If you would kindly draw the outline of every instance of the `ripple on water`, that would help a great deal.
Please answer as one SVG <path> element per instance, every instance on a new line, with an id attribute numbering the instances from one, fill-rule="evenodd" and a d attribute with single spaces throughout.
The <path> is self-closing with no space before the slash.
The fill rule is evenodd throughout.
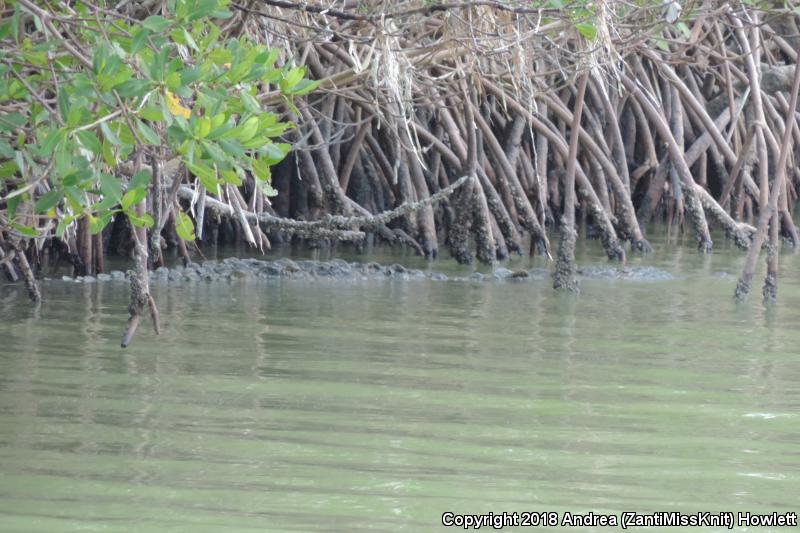
<path id="1" fill-rule="evenodd" d="M 162 312 L 162 336 L 154 338 L 146 320 L 128 351 L 118 348 L 129 296 L 126 283 L 51 283 L 46 286 L 48 299 L 35 314 L 22 300 L 0 302 L 0 515 L 4 531 L 57 531 L 105 529 L 113 531 L 429 531 L 439 526 L 443 511 L 470 513 L 531 510 L 618 512 L 664 508 L 697 511 L 736 507 L 751 511 L 792 509 L 800 492 L 796 413 L 800 411 L 800 315 L 792 304 L 800 300 L 800 269 L 782 268 L 781 299 L 769 316 L 756 304 L 744 311 L 729 301 L 736 280 L 710 276 L 711 272 L 739 270 L 741 257 L 723 249 L 707 258 L 692 251 L 633 260 L 643 265 L 591 267 L 604 261 L 600 249 L 580 256 L 587 289 L 575 299 L 551 291 L 545 264 L 523 258 L 499 271 L 537 273 L 502 282 L 487 268 L 467 283 L 472 267 L 442 266 L 451 283 L 429 279 L 427 272 L 446 263 L 409 262 L 400 279 L 387 281 L 380 264 L 364 268 L 382 275 L 343 284 L 337 277 L 360 267 L 331 262 L 330 268 L 294 261 L 276 261 L 273 274 L 313 266 L 317 273 L 285 284 L 281 277 L 238 281 L 236 261 L 218 262 L 212 272 L 236 278 L 230 283 L 181 282 L 187 269 L 161 272 L 154 292 Z M 659 283 L 606 283 L 616 279 Z M 394 264 L 398 257 L 381 257 L 380 263 Z"/>

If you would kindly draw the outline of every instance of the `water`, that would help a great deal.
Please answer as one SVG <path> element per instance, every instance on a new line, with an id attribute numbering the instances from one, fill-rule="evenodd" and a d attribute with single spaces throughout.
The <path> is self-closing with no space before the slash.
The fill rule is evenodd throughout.
<path id="1" fill-rule="evenodd" d="M 784 254 L 777 307 L 761 306 L 758 280 L 749 304 L 737 307 L 730 299 L 744 256 L 723 246 L 710 258 L 659 240 L 656 254 L 630 263 L 659 266 L 679 276 L 675 281 L 648 282 L 584 280 L 580 298 L 555 294 L 546 282 L 465 283 L 422 281 L 248 281 L 153 288 L 163 317 L 163 334 L 156 339 L 146 321 L 128 351 L 118 348 L 126 317 L 126 286 L 47 284 L 43 307 L 33 312 L 19 289 L 0 285 L 0 532 L 430 531 L 440 528 L 441 513 L 684 511 L 800 512 L 800 410 L 800 277 L 797 257 Z M 594 242 L 580 250 L 580 263 L 606 264 Z M 430 268 L 453 273 L 460 268 L 441 260 Z"/>

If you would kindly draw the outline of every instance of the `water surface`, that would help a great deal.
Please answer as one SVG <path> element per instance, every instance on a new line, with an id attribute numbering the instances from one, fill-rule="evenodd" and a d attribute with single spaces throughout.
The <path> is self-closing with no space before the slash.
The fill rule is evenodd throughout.
<path id="1" fill-rule="evenodd" d="M 127 288 L 124 284 L 47 284 L 42 308 L 32 311 L 21 289 L 0 285 L 0 531 L 13 532 L 429 531 L 440 528 L 441 513 L 684 511 L 799 511 L 800 477 L 800 277 L 797 257 L 784 255 L 777 307 L 760 305 L 760 273 L 750 303 L 739 307 L 730 300 L 743 256 L 721 244 L 710 258 L 660 240 L 655 255 L 630 260 L 632 265 L 658 266 L 678 276 L 675 281 L 583 280 L 580 298 L 553 293 L 548 283 L 407 281 L 257 280 L 153 287 L 163 320 L 163 335 L 154 338 L 146 321 L 128 351 L 117 347 L 126 320 Z M 443 259 L 428 267 L 415 258 L 376 254 L 360 259 L 403 263 L 451 273 L 470 271 Z M 606 264 L 596 243 L 582 244 L 581 264 Z M 541 259 L 512 261 L 511 268 L 545 265 Z"/>

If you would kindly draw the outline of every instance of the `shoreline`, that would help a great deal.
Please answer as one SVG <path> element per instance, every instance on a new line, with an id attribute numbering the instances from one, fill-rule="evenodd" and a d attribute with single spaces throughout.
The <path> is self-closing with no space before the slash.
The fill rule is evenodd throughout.
<path id="1" fill-rule="evenodd" d="M 543 281 L 551 279 L 551 271 L 543 268 L 521 269 L 512 270 L 501 266 L 496 267 L 491 273 L 474 272 L 465 276 L 456 276 L 406 267 L 400 264 L 382 264 L 375 262 L 349 262 L 342 259 L 334 259 L 327 261 L 281 258 L 274 260 L 230 257 L 222 260 L 208 260 L 201 263 L 190 262 L 185 266 L 161 267 L 149 273 L 149 281 L 156 284 L 163 283 L 177 284 L 187 282 L 235 281 L 241 279 L 286 279 L 303 280 L 322 279 L 363 281 L 376 279 L 449 281 L 462 282 L 507 281 L 514 282 Z M 578 276 L 587 279 L 630 280 L 635 281 L 669 281 L 681 278 L 661 268 L 645 266 L 604 266 L 588 265 L 578 268 Z M 114 281 L 127 283 L 128 275 L 119 269 L 94 276 L 63 276 L 59 278 L 42 278 L 41 282 L 93 283 Z"/>

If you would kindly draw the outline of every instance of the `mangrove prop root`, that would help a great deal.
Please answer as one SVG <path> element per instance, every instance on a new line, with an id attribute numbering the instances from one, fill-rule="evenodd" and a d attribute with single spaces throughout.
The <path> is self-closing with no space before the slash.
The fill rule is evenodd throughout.
<path id="1" fill-rule="evenodd" d="M 580 78 L 573 117 L 571 125 L 571 136 L 568 157 L 567 167 L 564 180 L 564 216 L 560 244 L 554 277 L 554 288 L 577 292 L 577 274 L 574 255 L 577 237 L 577 232 L 575 228 L 575 177 L 577 149 L 580 136 L 579 129 L 589 73 L 587 69 Z"/>
<path id="2" fill-rule="evenodd" d="M 270 240 L 347 241 L 361 244 L 366 236 L 406 246 L 427 257 L 436 257 L 442 237 L 456 261 L 491 263 L 528 243 L 551 260 L 549 235 L 561 232 L 556 271 L 560 286 L 570 288 L 577 215 L 589 226 L 587 235 L 598 235 L 609 259 L 624 261 L 627 253 L 651 251 L 645 230 L 651 222 L 666 221 L 672 235 L 684 234 L 684 220 L 702 252 L 712 251 L 711 230 L 721 229 L 747 256 L 736 297 L 749 292 L 756 258 L 766 242 L 772 249 L 764 292 L 771 298 L 777 287 L 777 255 L 782 234 L 796 245 L 800 238 L 792 220 L 800 173 L 784 171 L 800 154 L 800 130 L 794 93 L 797 58 L 796 14 L 778 3 L 700 3 L 682 16 L 690 35 L 663 23 L 663 7 L 605 3 L 597 12 L 597 28 L 610 28 L 590 43 L 576 33 L 566 11 L 501 1 L 436 4 L 414 0 L 386 9 L 386 4 L 343 2 L 334 9 L 323 3 L 272 1 L 231 3 L 234 19 L 220 28 L 224 35 L 264 41 L 306 64 L 319 89 L 289 102 L 274 87 L 264 86 L 259 103 L 297 125 L 279 140 L 293 145 L 288 157 L 272 169 L 273 185 L 280 195 L 273 207 L 249 175 L 241 186 L 226 185 L 221 194 L 208 190 L 178 162 L 157 159 L 158 148 L 146 151 L 154 179 L 149 200 L 156 225 L 149 243 L 176 245 L 167 221 L 180 209 L 194 217 L 197 239 L 211 246 L 224 239 L 239 240 L 267 250 Z M 73 222 L 64 237 L 78 270 L 101 271 L 103 250 L 121 246 L 91 237 L 86 219 Z M 25 8 L 41 18 L 45 31 L 32 32 L 34 45 L 44 44 L 47 33 L 60 36 L 81 65 L 92 65 L 85 51 L 73 45 L 70 14 L 55 16 L 32 1 L 24 0 Z M 0 209 L 9 194 L 27 192 L 34 202 L 56 184 L 49 177 L 37 185 L 15 176 L 0 183 Z M 120 2 L 116 9 L 134 22 L 163 11 L 159 2 Z M 0 250 L 0 261 L 9 277 L 29 279 L 12 246 Z M 131 336 L 148 301 L 145 264 L 139 276 L 144 297 L 132 299 Z M 21 238 L 1 217 L 0 241 Z M 132 157 L 110 171 L 132 177 Z M 36 69 L 20 64 L 12 71 L 22 78 Z M 49 222 L 29 217 L 41 229 Z M 118 238 L 129 249 L 127 231 Z M 52 95 L 33 95 L 47 104 Z"/>
<path id="3" fill-rule="evenodd" d="M 127 272 L 130 284 L 130 302 L 128 307 L 129 317 L 128 324 L 123 336 L 121 343 L 122 348 L 128 347 L 136 332 L 141 318 L 145 311 L 146 306 L 149 310 L 156 335 L 160 335 L 160 316 L 155 301 L 149 291 L 149 276 L 147 270 L 138 267 Z M 143 245 L 136 244 L 137 247 L 143 248 Z M 141 251 L 136 254 L 141 256 Z M 146 255 L 144 260 L 146 263 Z"/>
<path id="4" fill-rule="evenodd" d="M 748 252 L 742 272 L 734 294 L 735 298 L 739 301 L 745 300 L 751 287 L 756 261 L 767 235 L 768 227 L 772 226 L 770 246 L 768 256 L 768 267 L 763 294 L 765 299 L 769 301 L 776 299 L 777 289 L 777 243 L 779 219 L 778 212 L 778 204 L 780 197 L 784 192 L 784 184 L 787 174 L 787 163 L 791 147 L 792 128 L 786 127 L 784 131 L 780 152 L 776 166 L 776 175 L 766 198 L 762 190 L 761 205 L 758 221 L 752 244 Z M 796 106 L 800 89 L 800 68 L 795 66 L 789 109 L 794 110 Z"/>
<path id="5" fill-rule="evenodd" d="M 149 307 L 155 334 L 160 335 L 160 317 L 155 301 L 150 294 L 149 289 L 148 258 L 148 250 L 147 233 L 144 227 L 134 225 L 129 219 L 131 230 L 131 238 L 133 242 L 133 255 L 134 269 L 127 271 L 130 283 L 130 302 L 128 307 L 129 315 L 128 325 L 123 335 L 121 343 L 122 348 L 126 348 L 131 342 L 140 322 L 145 306 Z M 146 198 L 133 206 L 136 214 L 140 217 L 145 213 Z M 142 168 L 142 158 L 141 153 L 136 155 L 135 168 Z"/>
<path id="6" fill-rule="evenodd" d="M 13 257 L 14 262 L 22 273 L 30 300 L 34 303 L 40 303 L 42 298 L 39 287 L 24 250 L 18 246 Z"/>
<path id="7" fill-rule="evenodd" d="M 6 253 L 0 245 L 0 263 L 2 263 L 9 281 L 14 282 L 18 281 L 19 277 L 13 265 L 14 256 L 16 252 L 12 250 L 10 253 Z"/>
<path id="8" fill-rule="evenodd" d="M 577 278 L 577 268 L 574 260 L 574 256 L 577 237 L 577 233 L 574 229 L 564 226 L 561 230 L 561 237 L 554 275 L 554 289 L 563 290 L 575 293 L 579 293 L 579 288 Z"/>

